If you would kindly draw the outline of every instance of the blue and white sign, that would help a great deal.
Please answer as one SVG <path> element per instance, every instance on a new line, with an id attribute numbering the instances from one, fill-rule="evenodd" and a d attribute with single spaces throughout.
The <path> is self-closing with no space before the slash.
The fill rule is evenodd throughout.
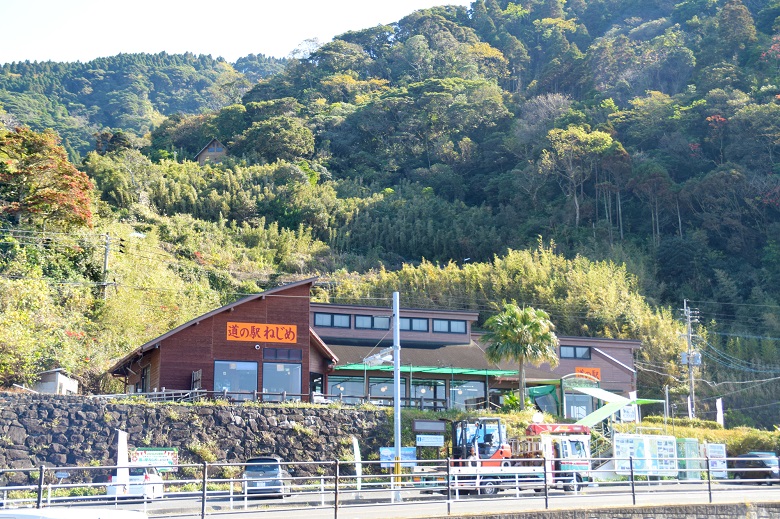
<path id="1" fill-rule="evenodd" d="M 408 468 L 415 467 L 416 453 L 416 447 L 401 447 L 401 466 Z M 393 468 L 395 459 L 395 449 L 392 447 L 380 447 L 380 459 L 382 468 Z"/>
<path id="2" fill-rule="evenodd" d="M 417 434 L 416 437 L 416 445 L 419 447 L 444 447 L 444 435 L 437 435 Z"/>

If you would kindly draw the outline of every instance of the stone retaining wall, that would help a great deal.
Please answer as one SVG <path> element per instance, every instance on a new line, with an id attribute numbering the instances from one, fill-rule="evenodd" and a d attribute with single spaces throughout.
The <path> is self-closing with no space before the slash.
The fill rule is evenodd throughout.
<path id="1" fill-rule="evenodd" d="M 180 463 L 209 462 L 240 462 L 259 454 L 275 454 L 288 461 L 314 461 L 352 458 L 351 435 L 357 436 L 365 455 L 378 451 L 378 447 L 392 444 L 392 419 L 385 411 L 301 405 L 193 405 L 117 403 L 111 400 L 78 396 L 0 393 L 0 468 L 54 467 L 96 465 L 112 465 L 116 463 L 116 429 L 127 431 L 129 447 L 179 447 Z"/>

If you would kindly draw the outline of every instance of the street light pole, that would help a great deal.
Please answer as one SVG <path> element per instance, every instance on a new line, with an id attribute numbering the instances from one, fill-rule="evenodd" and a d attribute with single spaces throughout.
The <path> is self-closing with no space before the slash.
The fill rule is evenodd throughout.
<path id="1" fill-rule="evenodd" d="M 393 329 L 393 348 L 394 370 L 394 440 L 395 462 L 395 472 L 397 476 L 400 475 L 401 447 L 401 399 L 400 376 L 401 359 L 400 358 L 400 317 L 399 292 L 393 292 L 393 308 L 392 310 L 394 322 Z M 393 496 L 400 498 L 400 496 Z"/>

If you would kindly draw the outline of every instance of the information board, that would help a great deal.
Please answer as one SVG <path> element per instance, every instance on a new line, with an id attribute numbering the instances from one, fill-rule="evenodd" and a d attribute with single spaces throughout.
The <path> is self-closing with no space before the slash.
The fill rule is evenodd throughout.
<path id="1" fill-rule="evenodd" d="M 677 476 L 677 459 L 675 438 L 671 436 L 630 434 L 616 433 L 614 437 L 614 455 L 616 472 L 621 475 L 631 475 L 631 458 L 633 458 L 633 469 L 634 475 L 654 476 Z"/>
<path id="2" fill-rule="evenodd" d="M 416 434 L 416 445 L 419 447 L 444 447 L 444 435 L 438 435 Z"/>
<path id="3" fill-rule="evenodd" d="M 727 479 L 728 477 L 726 448 L 725 444 L 708 443 L 703 445 L 704 451 L 702 457 L 706 457 L 709 458 L 709 464 L 712 478 L 719 479 Z"/>
<path id="4" fill-rule="evenodd" d="M 178 448 L 130 448 L 128 451 L 130 465 L 148 465 L 156 467 L 159 472 L 170 472 L 177 471 L 178 459 Z"/>
<path id="5" fill-rule="evenodd" d="M 416 447 L 401 447 L 401 466 L 406 468 L 415 467 L 416 465 Z M 380 460 L 382 468 L 391 468 L 394 466 L 395 456 L 395 449 L 392 447 L 380 447 Z"/>

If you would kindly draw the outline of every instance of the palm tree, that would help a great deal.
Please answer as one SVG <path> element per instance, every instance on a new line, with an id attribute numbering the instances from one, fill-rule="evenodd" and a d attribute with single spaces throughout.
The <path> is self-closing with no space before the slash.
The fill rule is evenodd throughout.
<path id="1" fill-rule="evenodd" d="M 502 311 L 491 317 L 485 323 L 485 327 L 490 331 L 482 337 L 487 344 L 485 355 L 489 362 L 497 363 L 507 359 L 516 361 L 519 365 L 519 374 L 521 409 L 525 408 L 525 363 L 527 362 L 537 367 L 546 362 L 554 368 L 558 365 L 557 347 L 559 343 L 558 339 L 554 332 L 554 326 L 545 311 L 529 307 L 521 309 L 514 300 L 510 303 L 504 302 Z"/>

